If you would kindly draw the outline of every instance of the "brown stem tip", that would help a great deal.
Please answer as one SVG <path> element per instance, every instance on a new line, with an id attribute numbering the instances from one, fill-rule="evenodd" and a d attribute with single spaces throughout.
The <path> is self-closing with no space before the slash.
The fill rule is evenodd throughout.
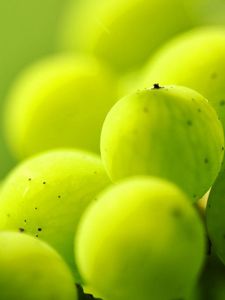
<path id="1" fill-rule="evenodd" d="M 157 83 L 156 83 L 154 84 L 153 85 L 153 89 L 160 89 L 164 87 L 162 87 Z"/>

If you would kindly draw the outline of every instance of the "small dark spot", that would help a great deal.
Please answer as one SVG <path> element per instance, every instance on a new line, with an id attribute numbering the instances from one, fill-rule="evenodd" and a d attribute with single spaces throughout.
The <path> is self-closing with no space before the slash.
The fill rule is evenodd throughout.
<path id="1" fill-rule="evenodd" d="M 204 161 L 205 164 L 208 164 L 209 161 L 208 158 L 205 158 Z"/>
<path id="2" fill-rule="evenodd" d="M 95 176 L 97 173 L 97 171 L 94 171 Z"/>
<path id="3" fill-rule="evenodd" d="M 178 218 L 176 217 L 181 217 L 182 215 L 182 213 L 180 209 L 178 208 L 174 208 L 172 211 L 172 216 Z"/>
<path id="4" fill-rule="evenodd" d="M 20 233 L 21 232 L 24 232 L 26 230 L 23 228 L 19 228 Z"/>
<path id="5" fill-rule="evenodd" d="M 211 208 L 211 204 L 208 204 L 207 207 L 210 208 Z"/>
<path id="6" fill-rule="evenodd" d="M 25 218 L 24 222 L 26 223 L 27 221 Z"/>
<path id="7" fill-rule="evenodd" d="M 201 109 L 199 107 L 198 110 L 199 114 L 201 111 Z"/>
<path id="8" fill-rule="evenodd" d="M 222 106 L 224 106 L 225 104 L 225 100 L 221 100 L 219 104 Z"/>
<path id="9" fill-rule="evenodd" d="M 222 146 L 221 150 L 222 148 L 222 151 L 224 151 L 224 147 Z"/>
<path id="10" fill-rule="evenodd" d="M 195 194 L 194 193 L 193 198 L 196 198 L 198 196 Z"/>
<path id="11" fill-rule="evenodd" d="M 43 182 L 44 186 L 46 183 L 44 180 Z"/>
<path id="12" fill-rule="evenodd" d="M 35 207 L 35 211 L 36 210 L 39 208 Z"/>
<path id="13" fill-rule="evenodd" d="M 187 123 L 188 126 L 192 126 L 192 121 L 190 120 L 188 120 Z"/>
<path id="14" fill-rule="evenodd" d="M 12 215 L 8 214 L 7 213 L 7 217 L 10 217 Z"/>
<path id="15" fill-rule="evenodd" d="M 58 195 L 59 200 L 61 197 L 61 195 Z"/>
<path id="16" fill-rule="evenodd" d="M 211 75 L 211 79 L 216 79 L 218 76 L 219 75 L 215 72 L 214 71 Z"/>
<path id="17" fill-rule="evenodd" d="M 36 234 L 37 239 L 38 238 L 38 234 Z"/>
<path id="18" fill-rule="evenodd" d="M 42 228 L 38 228 L 39 233 L 41 230 L 42 232 Z"/>
<path id="19" fill-rule="evenodd" d="M 160 89 L 164 87 L 162 87 L 157 83 L 156 83 L 154 84 L 153 85 L 153 89 Z"/>
<path id="20" fill-rule="evenodd" d="M 33 179 L 29 178 L 28 177 L 28 181 L 31 181 Z"/>

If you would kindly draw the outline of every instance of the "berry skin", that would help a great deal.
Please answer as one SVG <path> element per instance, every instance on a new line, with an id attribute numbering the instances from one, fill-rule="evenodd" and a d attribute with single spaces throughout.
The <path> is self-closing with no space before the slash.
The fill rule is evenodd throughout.
<path id="1" fill-rule="evenodd" d="M 151 294 L 152 299 L 166 300 L 171 299 L 186 299 L 192 291 L 201 270 L 204 258 L 205 242 L 203 225 L 199 216 L 184 193 L 171 183 L 160 179 L 148 177 L 136 177 L 119 183 L 102 192 L 98 197 L 98 201 L 89 206 L 81 220 L 75 242 L 75 254 L 79 269 L 86 284 L 92 287 L 102 299 L 115 300 L 131 299 L 136 300 L 148 300 Z"/>
<path id="2" fill-rule="evenodd" d="M 214 110 L 209 104 L 207 100 L 198 93 L 190 89 L 179 86 L 168 86 L 162 87 L 157 84 L 152 88 L 141 90 L 122 99 L 115 104 L 108 114 L 103 126 L 101 138 L 101 153 L 104 164 L 109 175 L 114 182 L 126 177 L 138 175 L 151 175 L 161 177 L 169 180 L 175 183 L 180 187 L 195 201 L 202 197 L 209 189 L 214 182 L 220 170 L 223 158 L 224 148 L 224 142 L 223 129 Z"/>

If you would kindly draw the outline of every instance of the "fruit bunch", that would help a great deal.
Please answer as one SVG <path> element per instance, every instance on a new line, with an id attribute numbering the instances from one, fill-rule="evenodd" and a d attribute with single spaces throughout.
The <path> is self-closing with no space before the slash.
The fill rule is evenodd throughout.
<path id="1" fill-rule="evenodd" d="M 60 32 L 61 46 L 69 50 L 43 59 L 24 70 L 14 82 L 9 92 L 4 113 L 5 138 L 18 163 L 2 182 L 0 192 L 0 299 L 5 300 L 75 300 L 79 299 L 126 300 L 225 300 L 225 289 L 223 283 L 225 275 L 225 167 L 223 163 L 224 151 L 225 103 L 225 26 L 199 26 L 196 17 L 198 10 L 193 10 L 196 1 L 138 0 L 84 0 L 74 11 L 70 10 Z"/>

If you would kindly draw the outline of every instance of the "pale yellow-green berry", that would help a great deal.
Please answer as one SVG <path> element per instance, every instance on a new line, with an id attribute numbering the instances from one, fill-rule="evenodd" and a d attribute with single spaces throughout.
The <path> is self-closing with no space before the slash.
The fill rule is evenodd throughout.
<path id="1" fill-rule="evenodd" d="M 0 232 L 0 300 L 14 300 L 18 299 L 23 300 L 76 300 L 77 296 L 76 290 L 74 284 L 73 277 L 67 265 L 55 250 L 45 243 L 23 233 L 4 232 Z"/>
<path id="2" fill-rule="evenodd" d="M 75 255 L 79 270 L 87 286 L 91 287 L 102 299 L 113 300 L 150 300 L 187 299 L 194 287 L 198 278 L 203 263 L 205 246 L 203 225 L 199 216 L 184 193 L 171 183 L 160 179 L 148 177 L 134 177 L 111 187 L 98 196 L 98 200 L 89 206 L 81 220 L 75 241 Z"/>
<path id="3" fill-rule="evenodd" d="M 45 59 L 31 66 L 20 75 L 13 85 L 9 94 L 5 114 L 5 135 L 11 149 L 15 156 L 20 159 L 27 157 L 42 151 L 60 147 L 64 147 L 77 148 L 97 152 L 99 152 L 99 144 L 101 128 L 106 115 L 108 111 L 117 100 L 117 93 L 116 80 L 106 66 L 94 58 L 86 57 L 75 57 L 71 55 L 57 55 Z"/>
<path id="4" fill-rule="evenodd" d="M 73 271 L 77 282 L 81 280 L 80 279 L 73 256 L 73 243 L 74 235 L 81 216 L 89 203 L 95 199 L 96 194 L 109 184 L 109 180 L 98 157 L 88 153 L 65 150 L 63 151 L 51 151 L 47 153 L 39 155 L 24 162 L 17 167 L 8 177 L 2 186 L 0 206 L 0 230 L 6 230 L 23 231 L 47 242 L 56 249 L 62 255 Z"/>
<path id="5" fill-rule="evenodd" d="M 180 187 L 195 201 L 202 197 L 209 189 L 214 182 L 220 170 L 223 158 L 224 148 L 224 136 L 222 127 L 216 113 L 205 98 L 195 91 L 182 86 L 167 86 L 161 87 L 156 84 L 153 88 L 141 90 L 125 97 L 116 103 L 108 114 L 104 123 L 101 136 L 101 153 L 103 162 L 110 177 L 115 182 L 123 178 L 138 175 L 152 175 L 161 177 L 169 180 L 175 183 Z"/>

